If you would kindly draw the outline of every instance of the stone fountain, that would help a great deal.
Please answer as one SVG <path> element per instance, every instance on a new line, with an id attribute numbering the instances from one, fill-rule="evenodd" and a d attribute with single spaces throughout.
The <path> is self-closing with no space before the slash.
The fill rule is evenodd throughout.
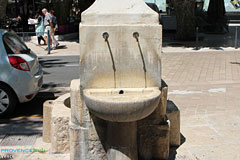
<path id="1" fill-rule="evenodd" d="M 82 21 L 80 24 L 80 80 L 73 80 L 71 84 L 71 117 L 69 123 L 69 139 L 71 160 L 75 160 L 79 159 L 86 160 L 101 160 L 105 159 L 114 160 L 158 159 L 167 159 L 169 155 L 169 145 L 180 145 L 180 126 L 179 121 L 180 117 L 178 108 L 167 105 L 167 86 L 161 78 L 161 57 L 162 35 L 162 28 L 159 22 L 159 15 L 146 5 L 143 0 L 96 0 L 94 4 L 82 14 Z M 57 140 L 52 135 L 52 142 Z M 52 120 L 51 124 L 57 125 Z M 171 123 L 170 127 L 169 119 Z"/>

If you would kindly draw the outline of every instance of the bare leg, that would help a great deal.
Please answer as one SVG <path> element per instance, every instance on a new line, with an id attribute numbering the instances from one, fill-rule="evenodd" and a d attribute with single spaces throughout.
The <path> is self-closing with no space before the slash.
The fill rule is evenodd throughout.
<path id="1" fill-rule="evenodd" d="M 55 39 L 54 34 L 55 36 L 55 32 L 56 31 L 52 30 L 51 38 L 52 38 L 53 47 L 57 47 L 58 43 L 59 44 L 57 40 Z"/>

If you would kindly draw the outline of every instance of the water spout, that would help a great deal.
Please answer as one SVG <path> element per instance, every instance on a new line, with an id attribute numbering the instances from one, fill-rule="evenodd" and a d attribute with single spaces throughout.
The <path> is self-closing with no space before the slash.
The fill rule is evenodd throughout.
<path id="1" fill-rule="evenodd" d="M 141 47 L 139 40 L 139 33 L 138 32 L 134 32 L 133 35 L 133 36 L 136 40 L 138 44 L 138 46 L 140 53 L 143 65 L 144 74 L 145 82 L 145 88 L 147 88 L 147 83 L 146 72 L 147 72 L 144 58 Z"/>
<path id="2" fill-rule="evenodd" d="M 104 38 L 106 43 L 107 43 L 111 58 L 112 62 L 112 66 L 114 73 L 114 88 L 116 88 L 116 69 L 114 60 L 112 52 L 109 41 L 108 42 L 109 34 L 106 32 L 103 33 L 103 38 Z"/>

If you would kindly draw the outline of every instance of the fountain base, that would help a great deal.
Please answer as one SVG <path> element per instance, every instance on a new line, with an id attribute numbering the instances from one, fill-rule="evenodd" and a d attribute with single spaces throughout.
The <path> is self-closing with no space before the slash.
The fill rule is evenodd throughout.
<path id="1" fill-rule="evenodd" d="M 67 153 L 70 151 L 71 160 L 83 159 L 90 160 L 94 159 L 99 160 L 107 159 L 111 160 L 115 160 L 119 159 L 124 160 L 151 159 L 167 159 L 169 155 L 169 146 L 180 146 L 180 111 L 174 104 L 172 101 L 167 100 L 167 94 L 168 88 L 166 84 L 162 82 L 161 92 L 159 105 L 152 114 L 141 120 L 132 122 L 112 122 L 101 119 L 91 114 L 86 106 L 81 100 L 82 95 L 80 92 L 80 80 L 78 79 L 71 82 L 71 94 L 67 94 L 55 100 L 44 103 L 44 118 L 43 139 L 44 141 L 52 144 L 52 151 L 60 153 Z M 61 130 L 61 128 L 65 128 L 68 130 Z M 61 119 L 66 120 L 66 122 L 61 120 Z M 60 149 L 65 147 L 65 150 Z M 63 137 L 60 135 L 66 135 Z"/>

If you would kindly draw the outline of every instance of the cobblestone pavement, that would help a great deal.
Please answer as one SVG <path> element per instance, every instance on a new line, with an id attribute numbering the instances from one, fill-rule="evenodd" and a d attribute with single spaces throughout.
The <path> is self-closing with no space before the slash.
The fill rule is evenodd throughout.
<path id="1" fill-rule="evenodd" d="M 175 151 L 173 147 L 171 154 L 171 159 L 184 160 L 221 160 L 240 159 L 240 87 L 240 52 L 235 52 L 200 53 L 179 53 L 163 54 L 162 59 L 163 65 L 163 78 L 169 86 L 169 99 L 173 101 L 180 109 L 181 113 L 181 131 L 183 144 Z"/>

